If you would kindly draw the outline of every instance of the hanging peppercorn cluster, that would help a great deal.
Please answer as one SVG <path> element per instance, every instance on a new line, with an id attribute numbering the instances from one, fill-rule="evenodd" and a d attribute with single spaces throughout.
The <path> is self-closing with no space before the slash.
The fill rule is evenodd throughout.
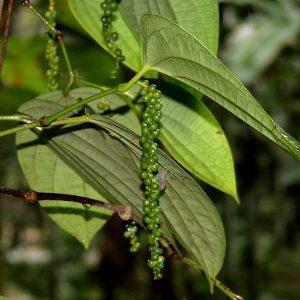
<path id="1" fill-rule="evenodd" d="M 48 69 L 46 73 L 47 81 L 47 87 L 49 91 L 57 90 L 58 86 L 56 79 L 58 73 L 59 67 L 59 58 L 57 55 L 57 44 L 54 38 L 50 32 L 48 32 L 47 39 L 46 53 L 45 56 L 48 62 Z M 55 0 L 49 0 L 49 5 L 48 10 L 46 13 L 46 17 L 50 26 L 54 27 L 56 26 L 55 19 L 56 19 Z"/>
<path id="2" fill-rule="evenodd" d="M 163 277 L 161 271 L 164 265 L 164 260 L 163 251 L 159 243 L 159 239 L 161 235 L 160 224 L 160 209 L 158 199 L 159 201 L 160 190 L 159 179 L 156 175 L 159 169 L 157 153 L 158 149 L 158 146 L 155 140 L 159 135 L 160 131 L 159 127 L 161 115 L 162 104 L 159 99 L 161 96 L 161 92 L 156 89 L 156 85 L 151 84 L 150 86 L 147 80 L 143 82 L 143 87 L 140 92 L 145 107 L 141 124 L 141 129 L 142 133 L 140 139 L 140 145 L 142 146 L 141 169 L 140 177 L 143 181 L 145 188 L 145 199 L 143 205 L 144 217 L 144 221 L 150 233 L 148 238 L 150 246 L 149 244 L 150 259 L 148 259 L 148 267 L 152 269 L 155 280 Z"/>
<path id="3" fill-rule="evenodd" d="M 121 61 L 122 63 L 125 59 L 124 55 L 122 54 L 122 50 L 117 47 L 116 43 L 119 37 L 118 33 L 113 30 L 113 26 L 112 23 L 114 18 L 115 18 L 114 14 L 118 9 L 118 4 L 116 0 L 105 0 L 101 3 L 101 7 L 104 13 L 101 18 L 102 22 L 102 27 L 105 41 L 108 48 L 115 54 L 116 58 L 116 65 L 115 69 L 111 71 L 111 77 L 112 79 L 116 79 L 120 66 L 119 67 Z"/>
<path id="4" fill-rule="evenodd" d="M 126 224 L 124 235 L 124 237 L 130 240 L 130 252 L 133 253 L 137 252 L 138 251 L 140 247 L 140 243 L 138 241 L 137 233 L 138 229 L 136 224 L 134 221 L 130 221 L 130 222 Z"/>

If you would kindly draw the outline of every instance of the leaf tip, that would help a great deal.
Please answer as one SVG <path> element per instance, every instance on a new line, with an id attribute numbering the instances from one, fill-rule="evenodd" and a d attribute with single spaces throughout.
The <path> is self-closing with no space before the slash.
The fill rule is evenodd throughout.
<path id="1" fill-rule="evenodd" d="M 78 241 L 83 245 L 83 246 L 85 250 L 88 250 L 90 246 L 90 240 L 84 239 L 82 239 Z"/>
<path id="2" fill-rule="evenodd" d="M 231 194 L 231 195 L 235 201 L 239 204 L 240 204 L 240 200 L 237 190 L 235 190 L 234 193 Z"/>

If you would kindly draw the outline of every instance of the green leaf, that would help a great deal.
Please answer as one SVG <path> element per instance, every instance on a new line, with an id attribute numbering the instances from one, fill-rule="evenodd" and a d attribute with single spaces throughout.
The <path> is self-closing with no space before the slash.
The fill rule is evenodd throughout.
<path id="1" fill-rule="evenodd" d="M 19 162 L 24 173 L 31 188 L 40 192 L 47 192 L 71 194 L 106 201 L 101 195 L 86 182 L 81 179 L 70 167 L 66 165 L 60 157 L 56 155 L 48 144 L 46 139 L 38 137 L 37 134 L 31 131 L 25 131 L 17 134 L 16 138 L 17 150 Z M 41 205 L 52 219 L 63 229 L 75 237 L 87 248 L 97 231 L 105 224 L 107 219 L 110 215 L 109 211 L 96 207 L 86 207 L 80 204 L 60 201 L 54 201 L 44 201 L 40 202 Z M 28 102 L 21 107 L 23 112 L 38 118 L 42 115 L 63 107 L 61 104 L 56 103 L 51 105 L 48 101 L 56 100 L 63 104 L 66 99 L 62 97 L 60 92 L 53 92 L 41 97 L 44 105 L 46 105 L 45 110 L 41 107 L 36 107 L 35 102 Z"/>
<path id="2" fill-rule="evenodd" d="M 222 264 L 225 244 L 224 233 L 221 220 L 214 206 L 207 196 L 188 174 L 163 152 L 159 150 L 159 160 L 160 166 L 168 169 L 167 184 L 167 188 L 161 198 L 160 203 L 163 214 L 170 225 L 175 236 L 185 248 L 197 261 L 202 267 L 209 277 L 215 276 L 218 272 Z M 138 166 L 141 154 L 141 150 L 139 146 L 138 137 L 134 133 L 111 120 L 98 116 L 92 116 L 91 121 L 107 130 L 113 136 L 118 137 L 134 154 L 135 162 Z M 216 234 L 215 238 L 212 234 Z"/>
<path id="3" fill-rule="evenodd" d="M 161 99 L 163 106 L 161 124 L 161 132 L 160 139 L 173 157 L 192 173 L 209 184 L 222 191 L 230 195 L 238 201 L 234 165 L 231 151 L 225 135 L 220 125 L 205 105 L 188 93 L 183 93 L 181 101 L 175 100 L 164 95 Z"/>
<path id="4" fill-rule="evenodd" d="M 129 204 L 133 206 L 134 212 L 141 216 L 142 212 L 143 193 L 139 176 L 139 163 L 141 152 L 137 135 L 114 121 L 100 116 L 92 116 L 89 121 L 101 127 L 97 130 L 93 125 L 70 125 L 59 128 L 45 129 L 41 135 L 48 140 L 47 145 L 89 185 L 93 187 L 107 199 L 114 203 Z M 161 204 L 163 216 L 163 231 L 167 234 L 169 229 L 190 255 L 194 259 L 201 265 L 208 278 L 214 277 L 221 268 L 225 250 L 225 235 L 221 220 L 215 207 L 208 197 L 189 175 L 163 152 L 159 150 L 159 162 L 162 167 L 166 167 L 168 171 L 167 178 L 167 188 L 161 198 Z M 64 102 L 62 95 L 49 93 L 27 103 L 19 109 L 22 113 L 30 112 L 36 116 L 51 113 L 54 109 L 59 110 Z M 80 95 L 79 91 L 72 91 L 70 95 Z"/>
<path id="5" fill-rule="evenodd" d="M 138 39 L 140 39 L 140 20 L 143 14 L 150 13 L 160 15 L 168 18 L 180 26 L 200 40 L 208 48 L 214 53 L 216 53 L 218 47 L 219 25 L 218 1 L 214 0 L 189 0 L 185 1 L 179 0 L 171 0 L 167 1 L 155 0 L 127 0 L 121 2 L 119 6 L 121 13 Z"/>
<path id="6" fill-rule="evenodd" d="M 113 25 L 119 35 L 117 46 L 123 50 L 126 59 L 123 63 L 133 70 L 138 72 L 141 66 L 140 36 L 138 33 L 140 23 L 139 20 L 142 14 L 148 12 L 161 14 L 175 21 L 202 41 L 215 53 L 218 46 L 219 19 L 218 10 L 218 4 L 216 0 L 207 0 L 203 1 L 191 0 L 185 1 L 173 0 L 165 2 L 156 0 L 151 2 L 145 0 L 141 1 L 122 1 L 120 5 L 120 9 L 122 13 L 116 12 L 116 18 Z M 77 21 L 96 42 L 109 52 L 102 33 L 102 27 L 101 18 L 103 12 L 100 6 L 101 1 L 89 0 L 68 0 L 71 11 Z M 129 29 L 127 22 L 131 25 Z"/>
<path id="7" fill-rule="evenodd" d="M 202 102 L 196 103 L 191 95 L 184 95 L 186 99 L 186 106 L 165 96 L 161 99 L 164 104 L 163 118 L 162 119 L 161 139 L 171 154 L 185 167 L 195 175 L 217 188 L 231 195 L 238 201 L 233 161 L 229 146 L 222 130 L 219 124 L 207 108 Z M 140 18 L 146 13 L 150 13 L 162 15 L 175 22 L 196 37 L 214 53 L 216 53 L 218 44 L 218 25 L 219 21 L 217 1 L 199 1 L 191 0 L 187 1 L 175 0 L 166 1 L 128 0 L 120 3 L 120 10 L 125 19 L 130 25 L 136 36 L 140 37 Z M 199 99 L 202 97 L 197 95 Z"/>
<path id="8" fill-rule="evenodd" d="M 142 19 L 143 60 L 143 64 L 148 66 L 149 70 L 155 70 L 173 77 L 187 84 L 200 91 L 221 105 L 251 126 L 270 139 L 296 158 L 300 159 L 300 143 L 280 128 L 263 109 L 255 99 L 236 77 L 224 66 L 220 60 L 216 57 L 203 45 L 196 39 L 177 25 L 164 17 L 153 15 L 144 15 Z"/>
<path id="9" fill-rule="evenodd" d="M 0 300 L 7 300 L 7 298 L 5 298 L 5 297 L 0 295 Z"/>
<path id="10" fill-rule="evenodd" d="M 238 201 L 236 182 L 233 159 L 226 137 L 220 125 L 205 105 L 190 94 L 172 85 L 166 85 L 163 90 L 172 90 L 172 97 L 162 94 L 161 99 L 163 106 L 161 124 L 161 133 L 159 138 L 166 147 L 172 156 L 182 165 L 192 173 L 204 181 L 218 189 L 230 195 Z M 111 106 L 112 111 L 124 110 L 124 114 L 113 114 L 112 119 L 125 126 L 140 135 L 140 126 L 138 118 L 131 110 L 125 109 L 124 103 L 119 95 L 110 95 L 102 100 Z M 100 91 L 92 88 L 85 89 L 81 88 L 80 92 L 82 96 L 87 97 Z M 137 97 L 140 88 L 135 86 L 128 92 L 132 95 L 128 95 L 131 101 Z M 90 103 L 96 112 L 96 103 Z"/>
<path id="11" fill-rule="evenodd" d="M 72 13 L 78 22 L 96 42 L 109 52 L 102 32 L 102 27 L 101 16 L 104 14 L 100 6 L 101 1 L 89 0 L 81 1 L 83 0 L 68 0 L 69 5 Z M 116 12 L 116 19 L 113 24 L 119 34 L 118 47 L 121 48 L 126 58 L 124 64 L 130 68 L 136 71 L 140 70 L 141 65 L 140 52 L 140 46 L 136 39 L 132 33 L 123 19 L 119 12 Z M 100 67 L 101 62 L 99 62 Z"/>

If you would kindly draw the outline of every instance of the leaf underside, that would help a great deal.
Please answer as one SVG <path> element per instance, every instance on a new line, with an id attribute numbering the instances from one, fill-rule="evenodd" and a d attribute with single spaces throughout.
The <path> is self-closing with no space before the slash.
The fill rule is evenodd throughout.
<path id="1" fill-rule="evenodd" d="M 227 140 L 220 126 L 206 107 L 200 102 L 196 106 L 190 94 L 184 106 L 177 101 L 171 101 L 167 98 L 162 100 L 165 105 L 161 139 L 171 154 L 186 168 L 195 175 L 220 190 L 230 195 L 238 201 L 235 174 L 232 156 Z M 139 0 L 137 1 L 124 1 L 120 3 L 121 16 L 117 15 L 115 26 L 118 30 L 120 38 L 125 34 L 128 44 L 124 44 L 122 39 L 118 42 L 121 48 L 127 50 L 130 54 L 134 53 L 134 59 L 140 59 L 140 19 L 143 14 L 148 12 L 161 14 L 175 21 L 196 36 L 215 53 L 218 46 L 218 34 L 219 28 L 218 3 L 214 0 L 199 1 L 189 0 L 184 2 L 176 0 L 164 1 L 151 1 Z M 97 1 L 76 1 L 68 1 L 72 11 L 78 21 L 100 45 L 106 47 L 101 31 L 99 17 L 102 13 L 100 5 Z M 137 64 L 126 56 L 126 61 L 132 69 L 138 70 Z M 129 120 L 135 117 L 127 115 L 121 121 L 127 126 Z M 132 33 L 132 37 L 128 38 L 129 34 L 124 21 L 128 23 Z M 133 43 L 132 39 L 136 40 L 138 44 Z M 194 104 L 188 107 L 188 102 Z M 196 98 L 201 99 L 199 93 Z M 185 123 L 188 118 L 189 122 Z"/>
<path id="2" fill-rule="evenodd" d="M 208 48 L 214 53 L 216 53 L 218 46 L 219 22 L 218 1 L 214 0 L 185 0 L 187 1 L 177 0 L 162 1 L 160 0 L 127 0 L 125 1 L 121 1 L 119 7 L 121 14 L 135 35 L 138 41 L 140 41 L 140 20 L 143 15 L 149 13 L 163 16 L 173 21 L 200 40 Z"/>
<path id="3" fill-rule="evenodd" d="M 159 138 L 172 156 L 182 165 L 193 174 L 214 187 L 230 195 L 238 201 L 234 165 L 231 151 L 224 133 L 221 127 L 214 117 L 204 104 L 196 99 L 190 94 L 172 85 L 170 89 L 175 90 L 174 96 L 161 95 L 161 100 L 163 104 L 161 124 L 161 133 Z M 124 114 L 113 114 L 112 119 L 132 130 L 140 136 L 140 125 L 137 116 L 129 109 L 125 109 L 124 101 L 117 95 L 112 95 L 102 100 L 110 104 L 112 111 L 123 110 Z M 134 86 L 129 92 L 129 101 L 133 101 L 137 96 L 138 86 Z M 88 88 L 85 95 L 87 97 L 100 91 L 99 90 Z M 92 106 L 96 112 L 97 104 L 92 103 Z M 84 89 L 79 89 L 83 93 Z"/>
<path id="4" fill-rule="evenodd" d="M 218 46 L 219 20 L 218 9 L 218 1 L 214 0 L 206 0 L 202 1 L 194 0 L 181 1 L 177 0 L 163 1 L 152 0 L 150 1 L 146 0 L 130 1 L 127 0 L 120 3 L 120 12 L 116 11 L 116 17 L 113 23 L 114 30 L 118 31 L 119 37 L 117 43 L 118 47 L 122 50 L 126 58 L 124 64 L 136 72 L 141 68 L 141 50 L 140 46 L 141 42 L 139 33 L 140 17 L 145 13 L 151 13 L 160 14 L 168 17 L 193 34 L 215 53 Z M 96 42 L 109 52 L 102 31 L 101 17 L 103 13 L 100 0 L 69 0 L 68 3 L 72 13 L 77 21 Z"/>
<path id="5" fill-rule="evenodd" d="M 155 70 L 170 76 L 191 86 L 206 95 L 231 112 L 258 131 L 270 139 L 296 158 L 300 160 L 300 143 L 280 128 L 264 110 L 255 99 L 236 77 L 224 66 L 220 60 L 216 57 L 200 42 L 173 22 L 163 17 L 151 14 L 142 16 L 142 34 L 143 64 L 148 66 L 150 70 Z"/>
<path id="6" fill-rule="evenodd" d="M 141 151 L 138 141 L 138 136 L 128 129 L 110 119 L 100 116 L 94 116 L 89 118 L 94 125 L 83 124 L 47 129 L 41 134 L 47 147 L 81 178 L 83 182 L 92 187 L 106 199 L 113 203 L 126 204 L 132 205 L 136 214 L 142 215 L 143 192 L 139 176 L 139 163 Z M 163 194 L 160 201 L 163 217 L 163 232 L 168 236 L 173 235 L 181 244 L 190 255 L 194 259 L 200 264 L 208 277 L 214 277 L 220 269 L 223 261 L 225 249 L 225 236 L 222 222 L 214 205 L 202 190 L 187 173 L 160 150 L 159 157 L 160 166 L 168 168 L 167 181 L 167 188 Z M 60 92 L 44 94 L 20 107 L 20 112 L 30 114 L 37 118 L 46 113 L 47 115 L 62 108 L 67 100 L 70 105 L 73 97 L 64 100 Z M 36 172 L 34 164 L 24 164 L 23 151 L 19 152 L 20 163 L 26 176 Z M 76 90 L 69 94 L 74 97 L 73 102 L 80 95 L 80 91 Z M 24 149 L 29 146 L 32 152 L 34 145 L 18 145 Z M 25 132 L 18 133 L 19 139 Z M 51 98 L 51 105 L 48 104 Z"/>
<path id="7" fill-rule="evenodd" d="M 102 1 L 96 0 L 68 0 L 69 6 L 73 15 L 78 22 L 95 41 L 107 51 L 110 52 L 107 47 L 102 30 L 101 16 L 104 15 L 100 5 Z M 140 46 L 136 39 L 130 30 L 127 25 L 118 11 L 116 13 L 116 18 L 114 21 L 114 28 L 116 28 L 119 35 L 118 43 L 118 47 L 122 50 L 126 58 L 124 64 L 135 71 L 139 70 L 141 66 L 140 51 Z M 99 62 L 99 67 L 101 66 L 101 62 Z"/>
<path id="8" fill-rule="evenodd" d="M 25 131 L 16 135 L 16 139 L 18 158 L 23 171 L 31 188 L 38 191 L 43 192 L 62 193 L 88 197 L 94 199 L 105 201 L 103 197 L 66 164 L 60 157 L 53 152 L 46 138 L 32 131 Z M 104 225 L 111 214 L 110 211 L 95 207 L 89 207 L 76 203 L 69 203 L 62 201 L 54 201 L 42 201 L 40 203 L 50 217 L 62 228 L 77 239 L 87 248 L 97 231 Z M 28 102 L 25 107 L 28 114 L 35 116 L 41 115 L 43 112 L 55 112 L 58 106 L 47 101 L 51 101 L 53 95 L 57 95 L 57 99 L 62 103 L 66 103 L 69 101 L 55 92 L 48 94 L 41 107 L 35 105 L 36 103 Z"/>

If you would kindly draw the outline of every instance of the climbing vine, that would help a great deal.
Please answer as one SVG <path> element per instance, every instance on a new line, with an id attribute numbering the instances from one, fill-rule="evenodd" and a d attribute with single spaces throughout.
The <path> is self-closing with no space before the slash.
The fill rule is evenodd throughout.
<path id="1" fill-rule="evenodd" d="M 27 191 L 1 187 L 1 193 L 20 198 L 29 203 L 39 202 L 47 209 L 47 200 L 56 206 L 56 213 L 47 212 L 53 220 L 87 247 L 95 234 L 102 227 L 113 212 L 126 222 L 124 235 L 129 241 L 129 250 L 133 253 L 146 246 L 150 254 L 143 260 L 152 271 L 154 280 L 163 278 L 165 261 L 174 257 L 206 276 L 211 292 L 217 287 L 231 299 L 242 299 L 223 284 L 216 278 L 222 266 L 225 254 L 226 242 L 224 228 L 217 209 L 199 185 L 199 179 L 226 193 L 239 202 L 232 156 L 229 145 L 221 127 L 213 115 L 201 100 L 203 94 L 230 111 L 293 156 L 300 160 L 300 143 L 280 128 L 263 109 L 256 100 L 216 56 L 218 32 L 218 7 L 216 1 L 210 1 L 205 10 L 202 6 L 208 1 L 173 1 L 162 1 L 152 7 L 147 0 L 105 1 L 70 0 L 69 5 L 73 15 L 97 43 L 108 51 L 115 59 L 115 66 L 111 73 L 110 85 L 105 86 L 95 78 L 94 82 L 84 79 L 75 72 L 66 47 L 63 34 L 56 28 L 55 0 L 50 0 L 48 10 L 44 15 L 28 0 L 20 3 L 30 9 L 34 16 L 39 18 L 46 27 L 47 37 L 46 57 L 48 61 L 47 86 L 51 92 L 40 95 L 22 105 L 14 115 L 0 116 L 0 121 L 20 122 L 17 126 L 1 131 L 0 137 L 16 133 L 19 162 L 30 186 Z M 56 79 L 58 72 L 58 50 L 65 64 L 60 67 L 65 74 L 66 82 L 63 90 L 59 90 Z M 147 229 L 148 242 L 145 246 L 138 238 L 138 228 Z M 62 200 L 66 208 L 79 213 L 66 215 L 59 204 Z M 117 81 L 123 68 L 129 80 L 121 83 Z M 64 177 L 65 183 L 58 182 L 59 191 L 52 182 Z M 85 187 L 73 193 L 73 186 Z M 94 62 L 102 71 L 102 62 Z M 51 164 L 62 168 L 49 168 Z M 96 99 L 99 105 L 92 105 Z"/>

